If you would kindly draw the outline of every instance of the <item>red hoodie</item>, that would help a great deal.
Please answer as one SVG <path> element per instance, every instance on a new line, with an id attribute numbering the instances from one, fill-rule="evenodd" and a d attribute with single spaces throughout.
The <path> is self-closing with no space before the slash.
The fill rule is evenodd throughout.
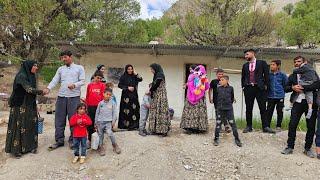
<path id="1" fill-rule="evenodd" d="M 105 88 L 106 90 L 106 85 L 104 83 L 100 82 L 90 82 L 87 87 L 86 102 L 87 106 L 98 106 L 99 102 L 103 100 L 103 95 Z"/>
<path id="2" fill-rule="evenodd" d="M 81 115 L 80 114 L 76 114 L 72 116 L 70 120 L 70 126 L 73 127 L 73 137 L 86 137 L 87 135 L 87 126 L 89 126 L 93 123 L 92 122 L 89 116 L 85 114 Z M 80 118 L 82 121 L 82 123 L 78 124 L 77 123 L 77 122 Z"/>

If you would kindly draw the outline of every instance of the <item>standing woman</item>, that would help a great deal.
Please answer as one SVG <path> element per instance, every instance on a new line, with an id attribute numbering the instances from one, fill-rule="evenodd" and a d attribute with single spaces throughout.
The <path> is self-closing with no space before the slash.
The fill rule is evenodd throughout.
<path id="1" fill-rule="evenodd" d="M 102 73 L 103 77 L 102 76 L 101 82 L 106 83 L 106 80 L 104 76 L 104 73 L 106 69 L 105 65 L 99 64 L 98 63 L 97 68 L 95 72 L 92 76 L 91 79 L 92 82 L 94 78 L 94 74 L 99 73 Z"/>
<path id="2" fill-rule="evenodd" d="M 158 64 L 155 64 L 155 63 L 150 65 L 151 69 L 151 71 L 154 75 L 152 85 L 150 89 L 151 95 L 152 100 L 149 115 L 149 129 L 150 133 L 159 135 L 166 136 L 170 129 L 171 121 L 170 122 L 169 109 L 167 95 L 165 79 L 165 75 L 164 75 L 162 67 Z"/>
<path id="3" fill-rule="evenodd" d="M 15 78 L 13 86 L 13 91 L 9 100 L 10 112 L 9 120 L 6 139 L 5 152 L 13 154 L 16 158 L 20 158 L 24 154 L 29 152 L 36 153 L 38 146 L 38 132 L 37 127 L 38 121 L 36 101 L 36 95 L 42 95 L 43 91 L 36 89 L 36 80 L 35 73 L 37 72 L 38 68 L 36 61 L 29 60 L 22 62 L 21 68 Z"/>
<path id="4" fill-rule="evenodd" d="M 189 75 L 187 85 L 187 97 L 185 103 L 184 109 L 182 115 L 180 127 L 186 130 L 188 134 L 202 132 L 206 132 L 208 128 L 208 122 L 207 109 L 205 97 L 206 92 L 209 88 L 209 85 L 206 72 L 205 67 L 199 64 L 194 70 L 194 72 Z"/>
<path id="5" fill-rule="evenodd" d="M 143 80 L 134 70 L 132 65 L 126 65 L 124 74 L 121 77 L 118 86 L 122 91 L 120 106 L 118 128 L 121 129 L 135 130 L 139 128 L 140 110 L 140 108 L 138 94 L 137 89 L 138 91 L 138 83 L 142 81 Z"/>

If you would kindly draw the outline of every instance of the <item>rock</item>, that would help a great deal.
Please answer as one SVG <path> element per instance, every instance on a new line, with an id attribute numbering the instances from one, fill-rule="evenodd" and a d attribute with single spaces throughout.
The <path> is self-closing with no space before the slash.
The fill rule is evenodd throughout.
<path id="1" fill-rule="evenodd" d="M 187 170 L 192 170 L 192 166 L 188 165 L 184 165 L 184 168 Z"/>

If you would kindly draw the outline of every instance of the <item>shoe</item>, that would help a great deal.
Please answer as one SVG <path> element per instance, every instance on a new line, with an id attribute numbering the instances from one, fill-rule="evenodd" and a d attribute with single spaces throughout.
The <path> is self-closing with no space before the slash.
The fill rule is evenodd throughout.
<path id="1" fill-rule="evenodd" d="M 98 150 L 99 155 L 101 156 L 105 156 L 105 149 L 103 145 L 101 145 Z"/>
<path id="2" fill-rule="evenodd" d="M 81 156 L 80 159 L 80 164 L 83 164 L 85 161 L 85 156 Z"/>
<path id="3" fill-rule="evenodd" d="M 275 134 L 276 132 L 272 129 L 269 127 L 267 127 L 263 129 L 263 132 L 266 133 Z"/>
<path id="4" fill-rule="evenodd" d="M 309 150 L 305 150 L 304 153 L 305 155 L 311 158 L 315 158 L 316 156 L 312 150 L 310 148 Z"/>
<path id="5" fill-rule="evenodd" d="M 242 143 L 241 143 L 240 139 L 236 139 L 235 142 L 238 147 L 242 147 Z"/>
<path id="6" fill-rule="evenodd" d="M 16 153 L 18 154 L 14 154 L 14 155 L 16 159 L 20 159 L 22 156 L 22 154 L 20 153 Z"/>
<path id="7" fill-rule="evenodd" d="M 219 139 L 215 138 L 214 141 L 213 145 L 214 143 L 214 146 L 218 146 L 220 142 Z"/>
<path id="8" fill-rule="evenodd" d="M 252 132 L 253 131 L 252 127 L 247 127 L 243 130 L 243 134 L 244 133 Z"/>
<path id="9" fill-rule="evenodd" d="M 78 159 L 79 161 L 79 156 L 75 156 L 72 162 L 73 164 L 77 163 Z"/>
<path id="10" fill-rule="evenodd" d="M 150 135 L 150 134 L 147 130 L 143 130 L 143 131 L 146 135 Z"/>
<path id="11" fill-rule="evenodd" d="M 317 159 L 319 159 L 320 161 L 320 154 L 317 154 Z"/>
<path id="12" fill-rule="evenodd" d="M 282 131 L 281 127 L 276 127 L 276 132 L 281 132 Z"/>
<path id="13" fill-rule="evenodd" d="M 139 135 L 142 136 L 146 136 L 147 134 L 143 131 L 139 131 Z"/>
<path id="14" fill-rule="evenodd" d="M 115 153 L 120 154 L 121 152 L 121 150 L 117 144 L 113 144 L 113 150 Z"/>
<path id="15" fill-rule="evenodd" d="M 37 149 L 34 149 L 30 151 L 32 152 L 30 153 L 37 154 Z"/>
<path id="16" fill-rule="evenodd" d="M 288 148 L 288 147 L 284 149 L 281 153 L 281 154 L 288 155 L 293 153 L 293 149 L 292 148 Z"/>

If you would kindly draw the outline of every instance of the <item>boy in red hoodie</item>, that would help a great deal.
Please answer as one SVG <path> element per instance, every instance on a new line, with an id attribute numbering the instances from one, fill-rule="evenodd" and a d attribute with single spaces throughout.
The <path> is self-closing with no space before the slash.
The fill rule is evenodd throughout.
<path id="1" fill-rule="evenodd" d="M 93 76 L 93 81 L 90 83 L 89 83 L 87 87 L 86 100 L 85 100 L 88 107 L 88 114 L 92 121 L 93 121 L 92 125 L 88 126 L 87 131 L 88 129 L 88 137 L 89 141 L 87 147 L 89 149 L 90 149 L 91 141 L 91 136 L 94 132 L 94 123 L 97 106 L 98 106 L 99 102 L 103 100 L 103 94 L 106 88 L 106 87 L 105 83 L 101 82 L 102 77 L 103 79 L 103 75 L 102 73 L 98 71 Z"/>
<path id="2" fill-rule="evenodd" d="M 86 106 L 84 103 L 80 103 L 77 107 L 77 113 L 71 117 L 70 122 L 70 126 L 73 127 L 73 136 L 74 154 L 75 156 L 72 162 L 75 163 L 80 159 L 80 164 L 83 164 L 85 160 L 86 155 L 87 143 L 86 145 L 87 139 L 87 127 L 93 124 L 90 118 L 86 113 Z M 81 152 L 79 155 L 80 146 L 81 148 Z"/>

